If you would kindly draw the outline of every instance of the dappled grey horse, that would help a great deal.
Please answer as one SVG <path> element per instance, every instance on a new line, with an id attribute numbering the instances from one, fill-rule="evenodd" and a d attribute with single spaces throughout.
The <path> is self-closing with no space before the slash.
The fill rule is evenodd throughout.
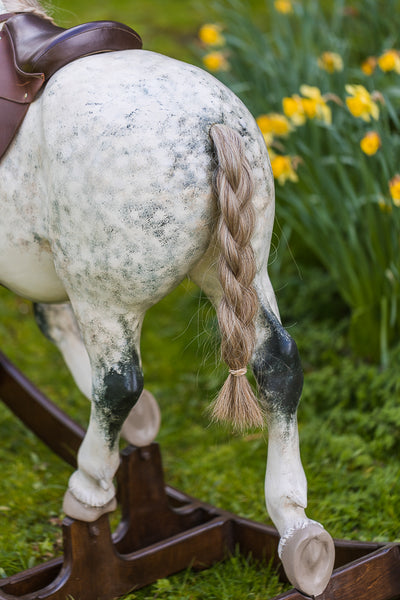
<path id="1" fill-rule="evenodd" d="M 278 309 L 267 271 L 267 264 L 274 217 L 273 179 L 264 140 L 251 114 L 234 94 L 203 70 L 142 49 L 83 57 L 56 72 L 32 106 L 0 165 L 0 194 L 2 202 L 0 276 L 3 285 L 36 303 L 36 317 L 42 329 L 59 347 L 79 387 L 92 402 L 90 422 L 78 456 L 78 469 L 71 477 L 64 501 L 65 512 L 74 518 L 91 521 L 115 508 L 114 476 L 119 463 L 118 439 L 126 418 L 126 436 L 138 445 L 150 443 L 158 431 L 159 415 L 153 399 L 144 393 L 140 353 L 140 331 L 146 311 L 189 276 L 205 292 L 217 309 L 222 341 L 222 355 L 229 368 L 228 378 L 214 407 L 214 417 L 230 420 L 238 427 L 268 423 L 269 441 L 265 489 L 267 509 L 280 534 L 280 554 L 291 582 L 309 595 L 323 592 L 332 570 L 333 544 L 328 532 L 306 516 L 307 486 L 300 458 L 296 413 L 302 386 L 302 372 L 296 345 L 280 324 Z M 0 12 L 41 10 L 26 0 L 0 0 Z M 245 376 L 248 363 L 258 384 L 260 400 L 256 400 Z"/>

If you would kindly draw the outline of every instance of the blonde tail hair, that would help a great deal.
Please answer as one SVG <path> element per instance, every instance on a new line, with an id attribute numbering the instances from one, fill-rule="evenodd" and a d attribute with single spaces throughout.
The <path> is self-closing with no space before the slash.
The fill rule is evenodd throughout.
<path id="1" fill-rule="evenodd" d="M 251 358 L 255 345 L 255 318 L 258 307 L 258 301 L 253 282 L 256 272 L 255 256 L 250 242 L 255 223 L 255 211 L 252 203 L 253 187 L 253 179 L 250 165 L 245 155 L 243 140 L 237 132 L 227 126 L 216 124 L 211 127 L 210 134 L 217 155 L 218 163 L 213 182 L 214 190 L 219 206 L 219 216 L 217 226 L 217 238 L 220 252 L 218 270 L 223 293 L 222 299 L 217 310 L 218 321 L 221 334 L 221 356 L 229 368 L 229 374 L 212 408 L 212 417 L 216 420 L 229 421 L 238 429 L 249 427 L 264 427 L 264 416 L 246 376 L 247 366 Z"/>

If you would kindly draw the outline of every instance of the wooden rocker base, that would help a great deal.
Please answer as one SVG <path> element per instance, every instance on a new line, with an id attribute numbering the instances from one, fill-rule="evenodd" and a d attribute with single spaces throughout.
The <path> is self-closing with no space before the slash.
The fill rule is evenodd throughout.
<path id="1" fill-rule="evenodd" d="M 111 600 L 189 567 L 202 569 L 222 560 L 239 548 L 240 552 L 268 564 L 272 560 L 285 580 L 277 553 L 279 537 L 275 529 L 218 509 L 165 485 L 158 444 L 153 444 L 145 448 L 127 447 L 121 454 L 121 464 L 118 474 L 118 496 L 122 513 L 121 521 L 115 533 L 111 533 L 107 514 L 91 524 L 67 518 L 63 521 L 64 555 L 16 575 L 0 580 L 0 600 L 40 600 L 44 599 L 61 600 L 71 597 L 75 600 Z M 400 600 L 400 545 L 335 540 L 336 568 L 325 592 L 317 598 L 325 600 Z M 0 354 L 0 397 L 16 415 L 62 458 L 74 466 L 76 454 L 85 432 L 36 389 L 4 356 Z M 299 600 L 307 598 L 295 589 L 276 596 L 275 600 Z"/>

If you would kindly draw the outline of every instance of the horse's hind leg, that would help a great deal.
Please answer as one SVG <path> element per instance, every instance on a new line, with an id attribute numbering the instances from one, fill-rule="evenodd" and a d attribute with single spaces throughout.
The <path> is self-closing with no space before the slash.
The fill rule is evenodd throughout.
<path id="1" fill-rule="evenodd" d="M 34 303 L 34 314 L 37 324 L 44 335 L 57 346 L 63 356 L 65 362 L 74 378 L 75 382 L 82 393 L 90 400 L 92 391 L 92 380 L 90 360 L 82 339 L 77 322 L 70 303 L 46 304 Z"/>
<path id="2" fill-rule="evenodd" d="M 302 388 L 303 378 L 298 351 L 294 341 L 282 326 L 271 306 L 276 307 L 274 295 L 268 277 L 264 277 L 263 283 L 257 275 L 255 285 L 260 303 L 260 307 L 256 325 L 257 333 L 257 342 L 252 361 L 252 368 L 259 387 L 260 395 L 267 418 L 269 438 L 265 490 L 267 509 L 281 536 L 279 553 L 289 579 L 293 585 L 309 595 L 319 595 L 325 588 L 332 572 L 334 559 L 334 545 L 330 536 L 321 525 L 307 518 L 304 510 L 307 505 L 307 484 L 300 456 L 297 422 L 297 409 Z"/>
<path id="3" fill-rule="evenodd" d="M 97 519 L 100 515 L 115 508 L 115 493 L 113 479 L 119 464 L 119 435 L 124 421 L 139 398 L 143 388 L 143 377 L 139 354 L 140 333 L 143 315 L 137 312 L 116 311 L 103 307 L 99 308 L 75 302 L 74 309 L 90 359 L 92 376 L 92 405 L 89 426 L 85 437 L 78 454 L 78 469 L 70 478 L 69 487 L 64 500 L 64 511 L 70 516 L 81 520 L 90 521 Z"/>
<path id="4" fill-rule="evenodd" d="M 90 400 L 92 399 L 92 374 L 90 362 L 75 316 L 70 303 L 62 303 L 60 304 L 34 304 L 34 312 L 37 323 L 43 334 L 58 347 L 80 391 Z M 131 444 L 140 447 L 150 444 L 156 437 L 160 428 L 161 418 L 160 411 L 156 400 L 148 390 L 143 390 L 138 402 L 133 407 L 123 425 L 121 432 L 122 437 Z"/>
<path id="5" fill-rule="evenodd" d="M 251 362 L 252 368 L 259 387 L 260 398 L 267 421 L 269 437 L 265 489 L 266 504 L 270 516 L 280 534 L 279 553 L 289 579 L 293 585 L 309 595 L 318 595 L 325 589 L 333 569 L 334 555 L 334 545 L 330 536 L 321 525 L 307 518 L 304 510 L 307 505 L 307 484 L 300 456 L 297 422 L 297 409 L 301 393 L 303 380 L 302 370 L 296 344 L 282 326 L 277 316 L 278 310 L 273 290 L 265 268 L 256 275 L 254 282 L 259 302 L 259 310 L 256 322 L 256 343 Z M 210 251 L 205 261 L 192 271 L 191 277 L 204 290 L 217 308 L 222 296 L 215 268 L 215 256 Z"/>

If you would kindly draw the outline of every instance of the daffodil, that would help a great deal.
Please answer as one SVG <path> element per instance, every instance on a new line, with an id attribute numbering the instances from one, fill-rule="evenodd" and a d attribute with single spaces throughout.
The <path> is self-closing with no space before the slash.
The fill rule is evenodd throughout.
<path id="1" fill-rule="evenodd" d="M 271 154 L 271 165 L 274 177 L 280 185 L 284 185 L 287 181 L 298 182 L 298 177 L 294 168 L 292 157 L 288 156 L 278 155 Z"/>
<path id="2" fill-rule="evenodd" d="M 217 51 L 206 54 L 202 59 L 204 64 L 208 70 L 213 71 L 225 71 L 229 69 L 229 64 L 224 54 L 220 52 Z"/>
<path id="3" fill-rule="evenodd" d="M 306 115 L 302 100 L 299 95 L 294 95 L 290 97 L 284 97 L 282 101 L 283 112 L 290 120 L 295 126 L 299 126 L 304 124 L 306 120 Z"/>
<path id="4" fill-rule="evenodd" d="M 379 66 L 382 71 L 386 72 L 390 71 L 394 71 L 400 74 L 400 56 L 398 51 L 392 49 L 385 52 L 379 57 L 377 61 Z"/>
<path id="5" fill-rule="evenodd" d="M 361 65 L 361 69 L 365 75 L 370 76 L 374 73 L 377 64 L 377 60 L 374 56 L 369 56 Z"/>
<path id="6" fill-rule="evenodd" d="M 378 106 L 364 86 L 360 85 L 346 85 L 345 89 L 350 96 L 346 98 L 346 103 L 349 110 L 354 117 L 360 118 L 367 122 L 370 122 L 371 117 L 376 120 L 379 118 L 379 108 Z"/>
<path id="7" fill-rule="evenodd" d="M 367 132 L 360 142 L 360 146 L 363 152 L 368 155 L 371 156 L 377 152 L 381 145 L 381 139 L 379 135 L 376 131 Z"/>
<path id="8" fill-rule="evenodd" d="M 283 14 L 289 14 L 293 12 L 293 7 L 292 0 L 275 0 L 274 3 L 275 10 Z"/>
<path id="9" fill-rule="evenodd" d="M 396 207 L 400 207 L 400 174 L 396 174 L 389 182 L 389 189 L 391 197 L 392 197 L 393 203 Z"/>
<path id="10" fill-rule="evenodd" d="M 334 72 L 343 70 L 343 61 L 340 55 L 334 52 L 326 51 L 318 58 L 318 66 L 323 69 L 330 73 L 334 73 Z"/>
<path id="11" fill-rule="evenodd" d="M 300 87 L 300 91 L 303 96 L 302 103 L 306 116 L 311 119 L 316 118 L 330 125 L 332 121 L 332 115 L 331 110 L 318 87 L 309 86 L 304 84 Z"/>
<path id="12" fill-rule="evenodd" d="M 199 33 L 199 37 L 202 42 L 206 45 L 211 46 L 221 46 L 225 44 L 225 40 L 222 34 L 221 35 L 222 29 L 221 25 L 216 24 L 205 24 L 200 28 Z"/>
<path id="13" fill-rule="evenodd" d="M 287 137 L 292 129 L 289 120 L 285 116 L 278 113 L 267 113 L 259 116 L 256 120 L 259 127 L 264 136 L 267 145 L 270 145 L 275 136 L 280 137 Z"/>

